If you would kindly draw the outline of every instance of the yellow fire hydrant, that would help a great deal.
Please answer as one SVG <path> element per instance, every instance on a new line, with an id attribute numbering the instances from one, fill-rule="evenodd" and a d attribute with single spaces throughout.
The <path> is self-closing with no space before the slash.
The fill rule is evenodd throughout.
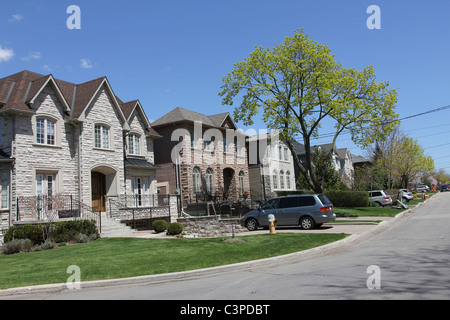
<path id="1" fill-rule="evenodd" d="M 270 230 L 270 234 L 276 234 L 275 227 L 275 216 L 272 214 L 271 213 L 268 217 L 269 228 Z"/>

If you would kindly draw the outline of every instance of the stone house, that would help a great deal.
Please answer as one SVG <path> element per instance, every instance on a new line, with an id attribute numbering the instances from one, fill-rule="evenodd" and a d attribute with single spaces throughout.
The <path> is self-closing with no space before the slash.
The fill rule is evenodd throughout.
<path id="1" fill-rule="evenodd" d="M 250 190 L 249 181 L 249 173 L 247 159 L 247 151 L 245 147 L 245 136 L 242 131 L 238 130 L 229 113 L 222 113 L 209 116 L 178 107 L 150 124 L 164 137 L 155 141 L 155 148 L 158 152 L 155 156 L 155 164 L 162 169 L 157 171 L 158 187 L 162 193 L 180 193 L 183 206 L 196 201 L 219 200 L 226 198 L 230 200 L 236 200 L 246 198 Z"/>
<path id="2" fill-rule="evenodd" d="M 264 201 L 276 195 L 276 191 L 292 191 L 296 190 L 296 184 L 294 164 L 294 160 L 291 152 L 285 141 L 279 140 L 277 136 L 269 133 L 252 136 L 248 138 L 248 147 L 249 153 L 252 148 L 252 141 L 257 148 L 257 156 L 253 159 L 249 158 L 250 187 L 253 200 Z"/>
<path id="3" fill-rule="evenodd" d="M 1 201 L 0 214 L 2 223 L 0 227 L 11 225 L 15 220 L 36 219 L 33 212 L 24 212 L 20 201 L 26 198 L 49 199 L 57 196 L 70 197 L 71 201 L 79 201 L 82 205 L 90 207 L 92 211 L 103 212 L 107 210 L 109 199 L 125 198 L 133 207 L 153 206 L 157 190 L 156 172 L 157 168 L 154 164 L 154 139 L 160 138 L 159 134 L 152 128 L 139 101 L 122 102 L 114 93 L 107 78 L 102 77 L 79 85 L 56 79 L 51 75 L 43 75 L 25 71 L 0 79 L 0 153 Z"/>

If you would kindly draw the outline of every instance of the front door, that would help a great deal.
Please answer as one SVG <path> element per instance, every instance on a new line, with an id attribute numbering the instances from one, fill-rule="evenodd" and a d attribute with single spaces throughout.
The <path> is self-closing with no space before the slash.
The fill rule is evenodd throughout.
<path id="1" fill-rule="evenodd" d="M 105 212 L 106 210 L 105 202 L 106 190 L 106 180 L 105 176 L 101 173 L 97 172 L 92 172 L 91 176 L 92 190 L 92 207 L 94 211 L 99 212 Z"/>

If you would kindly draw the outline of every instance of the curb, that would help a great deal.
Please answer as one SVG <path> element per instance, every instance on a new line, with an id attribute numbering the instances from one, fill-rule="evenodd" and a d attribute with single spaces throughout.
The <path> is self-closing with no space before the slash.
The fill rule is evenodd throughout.
<path id="1" fill-rule="evenodd" d="M 81 289 L 90 288 L 98 288 L 110 286 L 132 285 L 133 284 L 147 285 L 172 281 L 183 281 L 192 280 L 209 276 L 214 274 L 218 274 L 240 270 L 240 271 L 247 270 L 257 267 L 263 267 L 274 266 L 300 259 L 309 259 L 329 252 L 338 248 L 343 248 L 347 247 L 354 242 L 363 238 L 370 238 L 384 231 L 407 214 L 413 212 L 429 200 L 427 200 L 412 208 L 408 209 L 398 214 L 392 219 L 388 221 L 383 221 L 363 233 L 351 235 L 341 240 L 315 248 L 275 257 L 220 266 L 180 272 L 116 279 L 91 281 L 81 282 Z M 64 282 L 58 284 L 54 284 L 22 287 L 0 290 L 0 297 L 4 297 L 31 294 L 54 293 L 70 290 Z"/>

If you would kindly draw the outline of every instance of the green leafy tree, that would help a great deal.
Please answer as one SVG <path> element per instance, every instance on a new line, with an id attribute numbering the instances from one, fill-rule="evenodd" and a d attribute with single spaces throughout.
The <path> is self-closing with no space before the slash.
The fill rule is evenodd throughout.
<path id="1" fill-rule="evenodd" d="M 236 100 L 240 101 L 239 106 L 235 107 L 234 118 L 248 126 L 253 124 L 253 118 L 261 111 L 267 128 L 279 130 L 281 137 L 286 141 L 307 184 L 316 192 L 323 192 L 321 181 L 312 168 L 312 160 L 311 139 L 319 136 L 319 129 L 328 118 L 334 122 L 334 133 L 331 138 L 334 146 L 339 135 L 346 130 L 351 133 L 352 141 L 361 146 L 367 146 L 383 136 L 392 129 L 398 116 L 393 112 L 397 101 L 397 94 L 395 90 L 390 90 L 388 82 L 377 83 L 372 65 L 360 71 L 343 67 L 341 63 L 337 62 L 328 47 L 312 40 L 302 31 L 296 31 L 292 37 L 287 37 L 283 43 L 271 49 L 256 47 L 244 61 L 234 64 L 234 70 L 224 76 L 220 94 L 223 105 L 233 105 Z M 296 154 L 291 140 L 299 135 L 306 149 L 306 162 L 303 166 Z M 381 125 L 384 130 L 377 130 Z"/>

